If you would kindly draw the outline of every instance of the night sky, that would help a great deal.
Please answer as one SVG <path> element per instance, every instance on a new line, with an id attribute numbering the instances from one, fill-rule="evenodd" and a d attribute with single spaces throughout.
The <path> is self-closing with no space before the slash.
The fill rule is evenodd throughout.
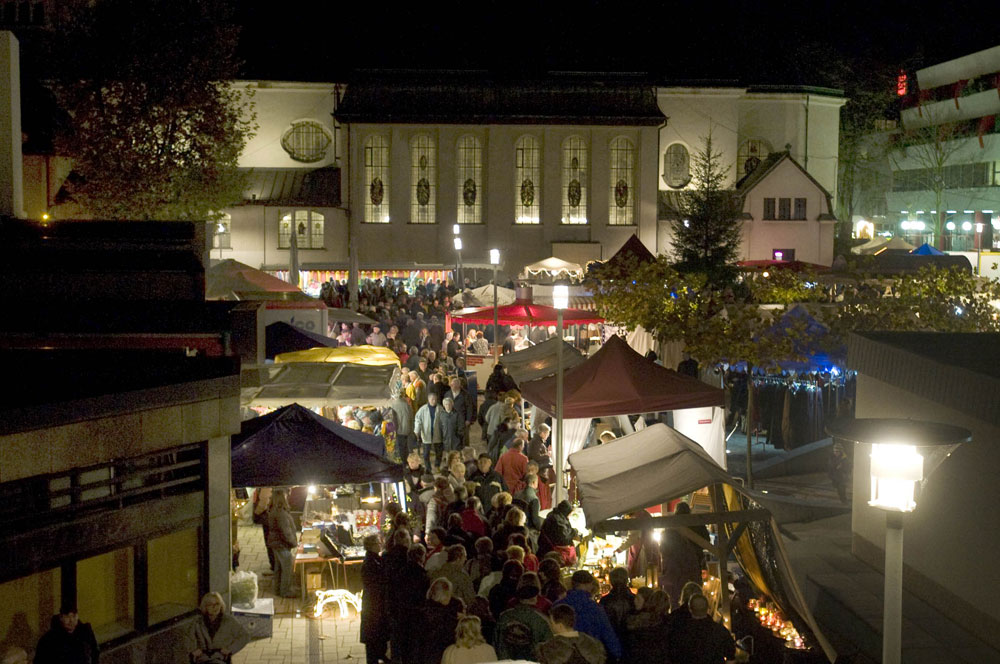
<path id="1" fill-rule="evenodd" d="M 995 2 L 866 2 L 791 0 L 787 2 L 638 2 L 598 0 L 558 1 L 357 3 L 241 0 L 238 19 L 243 26 L 241 53 L 247 77 L 301 80 L 346 80 L 358 69 L 480 69 L 517 76 L 553 71 L 647 72 L 654 82 L 712 79 L 738 80 L 742 83 L 835 84 L 827 73 L 825 52 L 864 58 L 894 66 L 920 67 L 1000 44 L 996 21 L 1000 13 Z"/>

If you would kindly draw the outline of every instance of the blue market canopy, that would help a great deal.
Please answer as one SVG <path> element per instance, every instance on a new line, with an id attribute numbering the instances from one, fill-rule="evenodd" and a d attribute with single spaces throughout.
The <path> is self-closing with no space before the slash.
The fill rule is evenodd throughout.
<path id="1" fill-rule="evenodd" d="M 779 336 L 789 334 L 802 335 L 793 344 L 793 352 L 805 359 L 799 360 L 785 360 L 774 363 L 782 370 L 800 372 L 825 372 L 835 368 L 843 367 L 846 362 L 847 350 L 843 343 L 830 347 L 832 343 L 827 326 L 817 320 L 802 306 L 798 305 L 783 314 L 763 335 L 772 335 Z"/>
<path id="2" fill-rule="evenodd" d="M 279 354 L 309 349 L 319 347 L 337 347 L 338 343 L 336 339 L 302 329 L 285 322 L 279 321 L 266 326 L 265 354 L 268 359 L 272 359 Z"/>
<path id="3" fill-rule="evenodd" d="M 931 246 L 926 242 L 919 247 L 909 252 L 914 255 L 937 256 L 945 255 L 945 253 Z"/>
<path id="4" fill-rule="evenodd" d="M 384 458 L 384 441 L 379 437 L 350 429 L 325 418 L 297 404 L 292 404 L 260 417 L 243 422 L 241 432 L 232 438 L 231 455 L 232 486 L 280 486 L 314 484 L 343 484 L 375 481 L 388 482 L 402 480 L 404 468 Z"/>

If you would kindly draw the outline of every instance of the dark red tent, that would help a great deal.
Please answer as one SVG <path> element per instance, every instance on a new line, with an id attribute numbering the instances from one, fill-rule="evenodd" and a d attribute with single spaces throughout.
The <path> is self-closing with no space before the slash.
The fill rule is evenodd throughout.
<path id="1" fill-rule="evenodd" d="M 520 300 L 508 305 L 502 306 L 497 308 L 498 324 L 507 325 L 529 325 L 534 326 L 553 325 L 557 324 L 557 311 L 555 307 L 537 304 L 527 301 Z M 494 308 L 492 307 L 467 308 L 452 314 L 451 319 L 453 323 L 492 324 L 494 319 Z M 567 308 L 563 310 L 563 316 L 564 326 L 579 324 L 598 323 L 605 321 L 593 312 L 584 310 Z"/>
<path id="2" fill-rule="evenodd" d="M 701 407 L 724 406 L 724 391 L 646 360 L 629 346 L 620 336 L 614 335 L 588 360 L 564 373 L 564 418 L 569 419 L 652 412 Z M 520 387 L 524 398 L 548 413 L 555 414 L 556 379 L 554 375 L 539 380 L 522 383 Z"/>

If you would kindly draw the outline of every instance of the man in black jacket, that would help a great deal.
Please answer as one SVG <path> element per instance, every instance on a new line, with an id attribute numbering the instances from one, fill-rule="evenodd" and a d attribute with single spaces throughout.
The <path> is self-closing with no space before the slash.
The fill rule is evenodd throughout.
<path id="1" fill-rule="evenodd" d="M 75 605 L 63 604 L 58 615 L 52 617 L 50 630 L 39 639 L 34 660 L 35 664 L 98 664 L 99 650 L 95 635 L 89 623 L 80 623 Z"/>
<path id="2" fill-rule="evenodd" d="M 450 391 L 444 396 L 449 396 L 453 399 L 454 405 L 454 409 L 459 413 L 463 426 L 462 447 L 468 445 L 468 437 L 469 427 L 475 419 L 475 401 L 470 396 L 467 390 L 463 389 L 463 380 L 459 377 L 452 377 L 450 381 Z"/>
<path id="3" fill-rule="evenodd" d="M 483 453 L 478 456 L 478 470 L 468 480 L 477 484 L 476 495 L 482 503 L 483 513 L 488 514 L 492 509 L 492 498 L 497 494 L 508 489 L 503 477 L 495 471 L 491 469 L 492 459 L 489 454 Z"/>

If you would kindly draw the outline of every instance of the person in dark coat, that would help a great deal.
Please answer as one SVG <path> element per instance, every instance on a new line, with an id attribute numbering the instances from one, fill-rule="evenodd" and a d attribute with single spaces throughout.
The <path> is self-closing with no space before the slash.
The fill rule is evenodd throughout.
<path id="1" fill-rule="evenodd" d="M 568 517 L 572 510 L 572 506 L 565 500 L 559 503 L 545 518 L 540 531 L 537 555 L 541 558 L 550 551 L 557 550 L 561 553 L 565 565 L 575 561 L 575 552 L 570 552 L 576 532 L 570 523 Z"/>
<path id="2" fill-rule="evenodd" d="M 668 653 L 670 621 L 670 598 L 663 590 L 656 590 L 651 593 L 638 612 L 633 614 L 626 619 L 625 658 L 631 664 L 659 664 L 670 661 Z"/>
<path id="3" fill-rule="evenodd" d="M 481 453 L 478 458 L 478 471 L 468 479 L 477 484 L 476 493 L 487 515 L 492 509 L 492 500 L 495 495 L 508 490 L 506 483 L 502 476 L 491 468 L 493 461 L 490 455 L 486 453 Z"/>
<path id="4" fill-rule="evenodd" d="M 275 489 L 272 495 L 271 506 L 267 512 L 268 534 L 266 545 L 272 551 L 276 565 L 275 570 L 275 595 L 285 597 L 299 597 L 293 587 L 293 567 L 294 557 L 292 552 L 297 546 L 297 536 L 293 518 L 290 513 L 287 492 L 283 489 Z"/>
<path id="5" fill-rule="evenodd" d="M 627 570 L 621 567 L 616 567 L 610 573 L 611 590 L 601 598 L 599 603 L 607 615 L 620 643 L 626 643 L 626 620 L 635 610 L 635 598 L 629 586 L 629 578 Z"/>
<path id="6" fill-rule="evenodd" d="M 432 582 L 422 607 L 418 604 L 418 609 L 422 614 L 421 630 L 419 637 L 422 664 L 440 664 L 444 651 L 455 642 L 455 633 L 459 616 L 465 609 L 463 602 L 452 595 L 452 583 L 447 578 L 439 577 Z"/>
<path id="7" fill-rule="evenodd" d="M 506 608 L 511 599 L 515 596 L 520 579 L 524 572 L 523 564 L 514 560 L 507 560 L 503 565 L 501 573 L 501 580 L 490 589 L 488 598 L 491 614 L 495 617 L 499 617 Z"/>
<path id="8" fill-rule="evenodd" d="M 709 615 L 707 598 L 700 594 L 694 594 L 688 601 L 687 606 L 680 609 L 671 621 L 668 649 L 671 662 L 682 664 L 720 664 L 735 657 L 735 644 L 728 630 L 722 625 L 713 621 Z"/>
<path id="9" fill-rule="evenodd" d="M 663 533 L 660 547 L 661 567 L 660 582 L 661 588 L 667 592 L 675 602 L 679 602 L 682 589 L 687 582 L 701 583 L 703 549 L 683 535 L 680 530 L 671 528 Z M 690 514 L 690 506 L 681 500 L 674 508 L 674 514 Z M 707 540 L 708 536 L 707 529 L 703 526 L 696 526 L 689 529 Z"/>
<path id="10" fill-rule="evenodd" d="M 49 630 L 38 642 L 34 660 L 35 664 L 99 664 L 99 649 L 91 624 L 80 622 L 75 605 L 64 604 L 57 615 L 52 617 Z"/>
<path id="11" fill-rule="evenodd" d="M 418 544 L 408 548 L 406 540 L 410 535 L 404 531 L 405 535 L 399 535 L 392 543 L 386 557 L 386 568 L 389 587 L 388 600 L 390 634 L 393 664 L 419 664 L 421 651 L 421 608 L 425 599 L 429 584 L 428 578 L 422 565 L 426 554 L 425 548 Z"/>
<path id="12" fill-rule="evenodd" d="M 386 657 L 390 635 L 387 600 L 388 580 L 384 563 L 380 555 L 381 547 L 378 535 L 370 535 L 364 538 L 363 543 L 366 554 L 361 569 L 364 602 L 362 606 L 360 624 L 361 642 L 365 644 L 366 664 L 377 664 Z"/>
<path id="13" fill-rule="evenodd" d="M 507 369 L 502 363 L 498 363 L 494 368 L 492 373 L 487 381 L 486 389 L 498 395 L 501 395 L 513 389 L 517 389 L 516 381 L 507 373 Z"/>

